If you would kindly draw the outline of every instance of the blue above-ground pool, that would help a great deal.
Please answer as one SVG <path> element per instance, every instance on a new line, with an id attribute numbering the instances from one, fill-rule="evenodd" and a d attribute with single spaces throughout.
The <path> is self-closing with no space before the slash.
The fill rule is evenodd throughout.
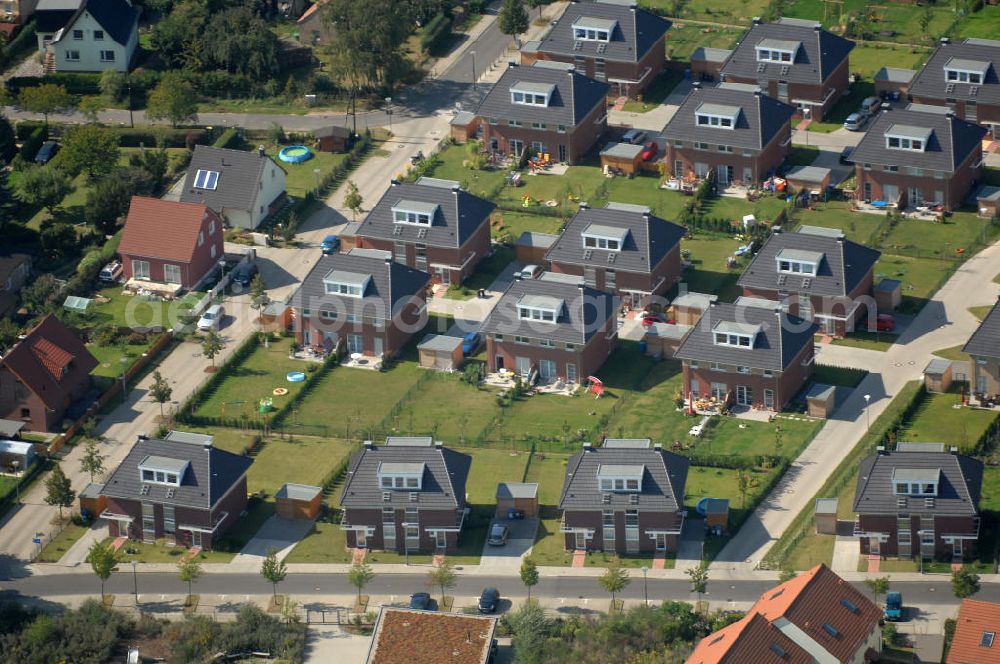
<path id="1" fill-rule="evenodd" d="M 307 146 L 301 145 L 292 145 L 281 149 L 278 154 L 279 159 L 287 163 L 300 163 L 308 160 L 312 158 L 312 152 Z"/>
<path id="2" fill-rule="evenodd" d="M 285 375 L 288 382 L 303 382 L 306 376 L 304 372 L 289 372 Z"/>

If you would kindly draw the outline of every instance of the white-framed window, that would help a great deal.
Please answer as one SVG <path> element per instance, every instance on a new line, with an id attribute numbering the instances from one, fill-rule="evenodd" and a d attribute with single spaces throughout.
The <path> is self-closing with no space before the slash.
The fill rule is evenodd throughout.
<path id="1" fill-rule="evenodd" d="M 359 298 L 363 296 L 370 277 L 367 277 L 357 282 L 348 282 L 324 281 L 325 293 L 328 294 L 343 295 L 348 297 Z"/>
<path id="2" fill-rule="evenodd" d="M 114 62 L 116 58 L 114 50 L 100 50 L 100 62 Z"/>
<path id="3" fill-rule="evenodd" d="M 511 101 L 515 104 L 548 107 L 552 92 L 552 88 L 547 92 L 543 92 L 524 90 L 520 90 L 513 88 L 511 90 Z"/>
<path id="4" fill-rule="evenodd" d="M 532 125 L 532 129 L 539 130 L 545 130 L 547 126 L 543 123 L 537 122 L 533 122 Z"/>
<path id="5" fill-rule="evenodd" d="M 543 347 L 551 348 L 555 348 L 555 343 L 550 339 L 539 339 L 539 345 Z"/>
<path id="6" fill-rule="evenodd" d="M 80 60 L 80 54 L 79 50 L 67 50 L 65 53 L 65 59 L 68 61 L 75 62 Z"/>
<path id="7" fill-rule="evenodd" d="M 432 221 L 433 216 L 438 206 L 431 206 L 424 209 L 408 209 L 400 207 L 392 208 L 394 223 L 403 223 L 426 226 L 430 226 Z"/>
<path id="8" fill-rule="evenodd" d="M 984 81 L 986 66 L 981 70 L 959 69 L 945 66 L 946 78 L 947 82 L 958 82 L 976 84 L 980 84 Z"/>
<path id="9" fill-rule="evenodd" d="M 915 167 L 907 167 L 907 174 L 918 177 L 923 177 L 923 169 Z"/>
<path id="10" fill-rule="evenodd" d="M 422 486 L 422 479 L 425 468 L 424 463 L 381 462 L 378 471 L 379 482 L 382 489 L 401 489 L 420 490 Z"/>
<path id="11" fill-rule="evenodd" d="M 753 343 L 753 335 L 747 334 L 720 332 L 714 332 L 714 341 L 716 345 L 733 346 L 747 348 L 752 347 Z"/>
<path id="12" fill-rule="evenodd" d="M 778 62 L 791 63 L 794 59 L 795 52 L 792 50 L 788 50 L 770 47 L 771 48 L 757 48 L 757 60 L 761 62 Z"/>
<path id="13" fill-rule="evenodd" d="M 512 119 L 508 119 L 508 125 L 511 127 L 518 128 L 522 127 L 522 125 L 521 121 Z"/>
<path id="14" fill-rule="evenodd" d="M 767 378 L 773 377 L 773 372 L 774 371 L 765 369 L 764 371 L 763 369 L 763 375 L 766 379 Z"/>
<path id="15" fill-rule="evenodd" d="M 523 344 L 530 344 L 531 342 L 530 338 L 518 335 L 515 335 L 513 338 L 514 343 Z"/>
<path id="16" fill-rule="evenodd" d="M 133 278 L 141 280 L 150 280 L 150 265 L 148 261 L 133 259 L 132 262 Z"/>
<path id="17" fill-rule="evenodd" d="M 752 372 L 751 371 L 750 367 L 744 366 L 737 366 L 737 372 L 741 374 L 749 374 Z"/>
<path id="18" fill-rule="evenodd" d="M 102 41 L 104 38 L 104 31 L 102 30 L 94 30 L 93 35 L 93 39 L 96 41 Z"/>
<path id="19" fill-rule="evenodd" d="M 181 271 L 179 265 L 164 264 L 164 282 L 171 284 L 181 284 Z"/>
<path id="20" fill-rule="evenodd" d="M 889 172 L 894 173 L 899 171 L 899 169 L 898 165 L 883 165 L 883 171 L 885 172 Z"/>
<path id="21" fill-rule="evenodd" d="M 609 41 L 611 32 L 613 32 L 616 23 L 612 22 L 613 24 L 605 26 L 600 24 L 596 25 L 587 25 L 584 23 L 573 24 L 573 29 L 574 39 L 582 41 Z"/>
<path id="22" fill-rule="evenodd" d="M 74 29 L 72 32 L 73 40 L 83 40 L 84 36 L 84 31 L 81 29 Z"/>
<path id="23" fill-rule="evenodd" d="M 695 148 L 699 150 L 706 150 L 706 151 L 710 149 L 710 145 L 708 143 L 700 142 L 696 142 L 695 144 Z"/>
<path id="24" fill-rule="evenodd" d="M 732 146 L 726 145 L 719 145 L 718 147 L 718 151 L 721 152 L 727 153 L 731 153 L 734 151 L 733 150 Z"/>
<path id="25" fill-rule="evenodd" d="M 156 457 L 148 457 L 139 467 L 141 482 L 145 484 L 153 483 L 178 487 L 189 464 L 187 461 L 178 461 Z M 161 465 L 156 462 L 166 462 Z"/>
<path id="26" fill-rule="evenodd" d="M 557 125 L 557 133 L 566 133 L 566 126 L 564 125 Z"/>
<path id="27" fill-rule="evenodd" d="M 193 186 L 197 189 L 216 190 L 220 172 L 202 169 L 200 169 L 196 171 L 196 175 Z"/>
<path id="28" fill-rule="evenodd" d="M 926 147 L 926 139 L 919 137 L 915 137 L 898 135 L 886 134 L 886 148 L 891 149 L 904 150 L 924 152 Z"/>
<path id="29" fill-rule="evenodd" d="M 498 122 L 497 118 L 493 117 L 488 117 L 487 120 L 489 125 L 495 126 L 499 123 Z"/>
<path id="30" fill-rule="evenodd" d="M 711 362 L 709 368 L 713 371 L 723 371 L 724 369 L 722 364 L 718 362 Z"/>
<path id="31" fill-rule="evenodd" d="M 733 116 L 720 115 L 700 112 L 696 112 L 696 121 L 698 126 L 734 129 L 737 119 Z"/>
<path id="32" fill-rule="evenodd" d="M 815 275 L 817 270 L 817 264 L 812 262 L 777 258 L 777 268 L 778 272 L 790 274 L 794 274 Z"/>
<path id="33" fill-rule="evenodd" d="M 611 238 L 589 235 L 583 235 L 584 248 L 595 248 L 614 251 L 619 251 L 621 248 L 620 240 L 616 238 Z"/>
<path id="34" fill-rule="evenodd" d="M 531 320 L 547 322 L 555 322 L 558 315 L 558 308 L 551 309 L 535 306 L 518 305 L 518 315 L 521 320 Z"/>
<path id="35" fill-rule="evenodd" d="M 215 231 L 216 227 L 214 219 L 210 219 L 209 223 L 208 230 L 209 235 L 213 235 Z"/>
<path id="36" fill-rule="evenodd" d="M 198 247 L 203 246 L 204 242 L 204 233 L 201 231 L 199 231 L 197 242 Z"/>

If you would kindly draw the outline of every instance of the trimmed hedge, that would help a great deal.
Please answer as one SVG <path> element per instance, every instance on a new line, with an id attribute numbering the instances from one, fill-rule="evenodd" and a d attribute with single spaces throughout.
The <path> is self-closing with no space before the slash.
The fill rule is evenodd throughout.
<path id="1" fill-rule="evenodd" d="M 79 95 L 97 95 L 101 94 L 100 85 L 100 73 L 54 72 L 45 75 L 44 77 L 28 76 L 11 77 L 6 84 L 9 91 L 16 95 L 20 90 L 47 84 L 62 85 L 70 94 Z"/>
<path id="2" fill-rule="evenodd" d="M 239 418 L 229 418 L 225 419 L 212 417 L 195 416 L 194 412 L 198 404 L 210 397 L 219 387 L 250 355 L 260 344 L 260 334 L 251 334 L 234 352 L 230 357 L 208 380 L 195 390 L 178 410 L 176 416 L 177 421 L 186 424 L 202 426 L 240 426 Z"/>
<path id="3" fill-rule="evenodd" d="M 428 52 L 434 52 L 443 45 L 445 40 L 450 36 L 452 25 L 452 17 L 443 12 L 437 14 L 426 26 L 420 40 L 421 47 Z"/>
<path id="4" fill-rule="evenodd" d="M 39 121 L 27 120 L 21 120 L 16 123 L 15 130 L 16 137 L 20 141 L 25 141 L 34 133 L 36 129 L 45 128 L 45 123 Z"/>
<path id="5" fill-rule="evenodd" d="M 124 127 L 110 127 L 106 128 L 118 136 L 120 147 L 138 147 L 142 144 L 149 148 L 158 145 L 158 139 L 165 141 L 165 147 L 187 147 L 191 149 L 196 144 L 206 144 L 212 140 L 214 133 L 201 129 L 191 129 L 143 126 L 138 126 L 134 128 Z"/>
<path id="6" fill-rule="evenodd" d="M 236 127 L 230 127 L 223 132 L 212 144 L 213 147 L 218 148 L 236 148 L 240 141 L 239 133 Z"/>
<path id="7" fill-rule="evenodd" d="M 48 139 L 48 133 L 44 127 L 37 127 L 23 143 L 20 154 L 23 159 L 28 162 L 32 162 L 35 158 L 42 145 Z"/>
<path id="8" fill-rule="evenodd" d="M 21 30 L 16 37 L 3 47 L 2 52 L 2 59 L 5 64 L 15 60 L 23 54 L 37 49 L 37 40 L 34 20 L 30 20 Z"/>

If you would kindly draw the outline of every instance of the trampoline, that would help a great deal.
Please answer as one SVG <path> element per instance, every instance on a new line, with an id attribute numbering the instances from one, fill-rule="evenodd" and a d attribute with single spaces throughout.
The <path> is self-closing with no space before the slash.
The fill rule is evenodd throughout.
<path id="1" fill-rule="evenodd" d="M 299 163 L 304 162 L 312 158 L 312 153 L 310 149 L 303 145 L 293 145 L 281 149 L 278 154 L 280 160 L 287 163 Z"/>

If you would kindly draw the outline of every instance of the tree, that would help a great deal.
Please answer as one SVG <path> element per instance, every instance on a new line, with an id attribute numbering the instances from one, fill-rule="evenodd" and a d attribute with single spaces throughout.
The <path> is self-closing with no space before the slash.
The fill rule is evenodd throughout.
<path id="1" fill-rule="evenodd" d="M 544 649 L 545 643 L 552 629 L 552 620 L 547 617 L 544 610 L 536 603 L 528 603 L 520 606 L 517 610 L 506 615 L 513 634 L 514 664 L 542 664 L 547 661 Z"/>
<path id="2" fill-rule="evenodd" d="M 203 36 L 206 46 L 206 54 L 216 67 L 256 78 L 263 78 L 271 76 L 277 67 L 277 56 L 279 48 L 278 38 L 263 19 L 245 7 L 234 7 L 214 14 L 210 19 L 205 29 Z"/>
<path id="3" fill-rule="evenodd" d="M 103 97 L 97 96 L 85 96 L 78 102 L 77 110 L 84 116 L 88 123 L 97 124 L 99 112 L 103 110 L 106 105 Z"/>
<path id="4" fill-rule="evenodd" d="M 965 568 L 962 568 L 952 573 L 952 589 L 955 596 L 960 599 L 964 599 L 973 595 L 980 590 L 980 576 Z"/>
<path id="5" fill-rule="evenodd" d="M 373 570 L 369 565 L 362 563 L 356 563 L 348 570 L 347 575 L 348 581 L 358 590 L 358 603 L 360 604 L 361 598 L 361 594 L 365 586 L 372 581 L 375 575 Z"/>
<path id="6" fill-rule="evenodd" d="M 890 577 L 886 576 L 887 577 L 880 577 L 868 578 L 864 580 L 865 585 L 870 589 L 877 603 L 879 603 L 879 598 L 886 595 L 888 593 L 890 586 Z"/>
<path id="7" fill-rule="evenodd" d="M 344 204 L 352 213 L 352 221 L 356 219 L 356 215 L 362 211 L 363 199 L 356 185 L 352 180 L 347 180 L 347 190 L 344 199 Z"/>
<path id="8" fill-rule="evenodd" d="M 929 25 L 933 19 L 933 8 L 930 6 L 926 6 L 923 12 L 922 12 L 918 21 L 922 33 L 926 35 Z"/>
<path id="9" fill-rule="evenodd" d="M 6 117 L 0 115 L 0 158 L 10 161 L 17 152 L 16 135 L 13 127 Z"/>
<path id="10" fill-rule="evenodd" d="M 153 374 L 153 382 L 149 390 L 150 395 L 154 401 L 159 404 L 160 410 L 160 417 L 163 418 L 163 405 L 169 401 L 172 395 L 172 388 L 169 383 L 157 369 Z"/>
<path id="11" fill-rule="evenodd" d="M 268 548 L 268 553 L 262 564 L 260 574 L 272 584 L 273 592 L 273 597 L 277 597 L 276 589 L 278 584 L 286 578 L 287 574 L 287 566 L 283 560 L 279 561 L 277 557 L 277 549 L 273 548 Z"/>
<path id="12" fill-rule="evenodd" d="M 46 493 L 45 502 L 51 506 L 57 506 L 59 510 L 59 518 L 62 519 L 63 513 L 63 507 L 68 508 L 72 506 L 76 496 L 76 492 L 72 489 L 71 482 L 62 470 L 60 465 L 57 464 L 50 475 L 45 481 Z"/>
<path id="13" fill-rule="evenodd" d="M 84 220 L 105 235 L 111 235 L 116 232 L 120 218 L 127 212 L 131 197 L 137 193 L 134 189 L 134 183 L 128 178 L 120 176 L 125 172 L 120 171 L 101 179 L 92 187 L 88 190 L 84 215 Z"/>
<path id="14" fill-rule="evenodd" d="M 113 101 L 118 101 L 123 97 L 128 81 L 128 76 L 126 73 L 109 69 L 102 72 L 99 82 L 99 87 L 101 95 Z"/>
<path id="15" fill-rule="evenodd" d="M 116 169 L 120 153 L 118 137 L 109 130 L 92 124 L 68 127 L 63 138 L 59 164 L 74 175 L 84 171 L 90 179 L 107 174 Z"/>
<path id="16" fill-rule="evenodd" d="M 250 287 L 251 305 L 254 309 L 265 303 L 266 293 L 266 288 L 261 274 L 258 272 L 251 281 Z"/>
<path id="17" fill-rule="evenodd" d="M 40 242 L 43 252 L 54 259 L 60 260 L 68 256 L 78 247 L 79 239 L 75 230 L 71 224 L 48 220 L 42 224 L 40 235 Z"/>
<path id="18" fill-rule="evenodd" d="M 529 602 L 531 597 L 531 588 L 539 583 L 539 574 L 536 563 L 529 558 L 523 560 L 520 569 L 520 578 L 522 582 L 528 590 L 528 596 Z"/>
<path id="19" fill-rule="evenodd" d="M 82 471 L 89 474 L 91 483 L 94 482 L 95 475 L 101 474 L 104 470 L 104 456 L 101 454 L 96 441 L 90 438 L 85 445 L 84 452 L 80 466 Z"/>
<path id="20" fill-rule="evenodd" d="M 454 587 L 457 582 L 457 574 L 452 563 L 447 559 L 439 565 L 441 566 L 431 568 L 428 572 L 428 585 L 439 588 L 441 592 L 441 602 L 444 604 L 446 590 Z"/>
<path id="21" fill-rule="evenodd" d="M 17 325 L 10 318 L 2 318 L 0 321 L 0 355 L 5 355 L 7 351 L 17 342 L 20 331 Z"/>
<path id="22" fill-rule="evenodd" d="M 177 565 L 178 569 L 178 579 L 188 584 L 188 604 L 190 605 L 193 594 L 192 585 L 203 575 L 203 571 L 201 565 L 195 558 L 184 561 L 179 561 Z"/>
<path id="23" fill-rule="evenodd" d="M 17 103 L 20 108 L 30 112 L 42 114 L 47 127 L 48 119 L 49 114 L 67 110 L 74 107 L 74 97 L 69 94 L 63 85 L 48 84 L 22 88 L 19 93 Z"/>
<path id="24" fill-rule="evenodd" d="M 95 574 L 101 580 L 101 597 L 103 601 L 105 583 L 110 577 L 115 570 L 121 559 L 118 552 L 113 549 L 110 542 L 97 541 L 89 548 L 88 560 Z"/>
<path id="25" fill-rule="evenodd" d="M 213 369 L 215 368 L 214 359 L 222 349 L 221 339 L 214 330 L 209 330 L 205 338 L 202 343 L 202 351 L 203 355 L 211 360 Z"/>
<path id="26" fill-rule="evenodd" d="M 614 605 L 616 594 L 624 589 L 630 582 L 628 571 L 622 567 L 621 560 L 615 555 L 604 573 L 598 578 L 598 582 L 602 589 L 610 593 L 612 600 L 612 605 Z"/>
<path id="27" fill-rule="evenodd" d="M 14 195 L 18 200 L 28 205 L 44 207 L 51 215 L 66 196 L 74 190 L 70 179 L 65 173 L 51 165 L 32 167 L 22 173 L 20 178 L 16 180 Z"/>
<path id="28" fill-rule="evenodd" d="M 42 314 L 50 309 L 60 294 L 60 289 L 53 274 L 46 273 L 23 287 L 21 291 L 21 300 L 25 307 L 33 314 Z"/>
<path id="29" fill-rule="evenodd" d="M 750 477 L 749 473 L 743 470 L 739 470 L 737 476 L 738 490 L 741 496 L 741 508 L 746 508 L 746 497 L 749 490 Z"/>
<path id="30" fill-rule="evenodd" d="M 385 91 L 391 90 L 394 82 L 400 79 L 408 69 L 402 48 L 412 31 L 414 17 L 411 12 L 400 10 L 396 2 L 358 2 L 354 0 L 331 0 L 324 5 L 323 19 L 336 28 L 327 52 L 335 79 L 351 92 L 352 99 L 356 98 L 359 90 L 378 88 Z"/>
<path id="31" fill-rule="evenodd" d="M 173 127 L 183 122 L 194 122 L 197 118 L 197 96 L 192 85 L 176 72 L 166 72 L 161 76 L 159 84 L 148 94 L 146 117 L 153 120 L 160 119 L 168 119 Z"/>
<path id="32" fill-rule="evenodd" d="M 525 0 L 525 5 L 530 8 L 538 8 L 538 19 L 541 19 L 542 7 L 549 4 L 550 0 Z"/>
<path id="33" fill-rule="evenodd" d="M 709 579 L 708 570 L 708 566 L 705 561 L 701 561 L 698 566 L 685 570 L 685 573 L 690 579 L 692 587 L 692 592 L 695 592 L 700 600 L 702 594 L 706 593 L 707 587 L 707 583 Z"/>
<path id="34" fill-rule="evenodd" d="M 527 13 L 524 7 L 523 0 L 503 0 L 498 16 L 499 28 L 502 33 L 515 38 L 517 48 L 520 48 L 520 42 L 519 35 L 527 31 L 529 22 Z"/>

